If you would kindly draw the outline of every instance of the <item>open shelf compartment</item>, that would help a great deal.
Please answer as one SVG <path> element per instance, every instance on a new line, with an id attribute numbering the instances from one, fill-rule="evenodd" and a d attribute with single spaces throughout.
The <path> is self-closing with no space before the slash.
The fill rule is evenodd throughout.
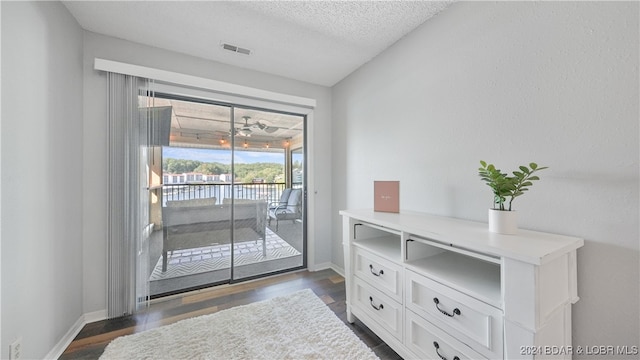
<path id="1" fill-rule="evenodd" d="M 494 259 L 482 254 L 477 254 L 461 249 L 453 248 L 447 249 L 438 243 L 425 239 L 412 237 L 407 243 L 407 257 L 406 264 L 407 268 L 427 274 L 427 276 L 440 283 L 459 290 L 479 300 L 497 308 L 502 309 L 501 276 L 501 268 L 499 259 Z"/>
<path id="2" fill-rule="evenodd" d="M 354 226 L 354 236 L 353 245 L 371 252 L 377 255 L 388 259 L 398 263 L 402 263 L 402 244 L 400 232 L 364 222 L 357 222 Z"/>

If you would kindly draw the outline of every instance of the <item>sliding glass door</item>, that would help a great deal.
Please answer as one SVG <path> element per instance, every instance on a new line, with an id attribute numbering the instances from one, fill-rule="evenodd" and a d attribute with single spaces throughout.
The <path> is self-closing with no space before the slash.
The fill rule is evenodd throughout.
<path id="1" fill-rule="evenodd" d="M 234 250 L 232 254 L 232 280 L 244 279 L 304 266 L 304 231 L 305 195 L 303 173 L 302 169 L 297 169 L 295 182 L 292 176 L 292 155 L 291 148 L 295 144 L 301 149 L 304 142 L 304 130 L 305 118 L 299 115 L 285 114 L 266 110 L 235 107 L 233 123 L 234 142 L 233 163 L 235 177 L 233 198 L 234 204 L 233 227 Z"/>
<path id="2" fill-rule="evenodd" d="M 166 145 L 155 149 L 153 159 L 162 179 L 152 191 L 157 197 L 150 206 L 150 212 L 155 228 L 150 241 L 150 292 L 153 297 L 305 267 L 305 225 L 304 135 L 305 117 L 262 109 L 249 108 L 211 101 L 156 94 L 153 103 L 155 108 L 161 109 L 170 115 L 171 130 Z"/>

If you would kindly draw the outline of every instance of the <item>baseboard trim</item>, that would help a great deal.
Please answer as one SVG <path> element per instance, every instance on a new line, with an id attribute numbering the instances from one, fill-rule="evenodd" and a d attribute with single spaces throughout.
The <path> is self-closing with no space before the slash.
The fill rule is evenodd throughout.
<path id="1" fill-rule="evenodd" d="M 344 269 L 339 267 L 336 265 L 332 263 L 331 262 L 330 268 L 343 277 L 345 277 L 344 270 Z"/>
<path id="2" fill-rule="evenodd" d="M 108 310 L 104 309 L 102 310 L 96 311 L 89 313 L 84 314 L 84 318 L 85 324 L 86 324 L 107 319 L 107 311 Z"/>
<path id="3" fill-rule="evenodd" d="M 317 264 L 312 267 L 309 267 L 309 271 L 314 272 L 323 270 L 330 269 L 334 271 L 340 275 L 344 277 L 344 270 L 333 263 L 329 262 L 318 264 Z"/>
<path id="4" fill-rule="evenodd" d="M 86 324 L 106 319 L 107 312 L 106 309 L 81 315 L 78 319 L 61 339 L 45 357 L 45 359 L 53 359 L 51 360 L 59 359 L 67 348 L 79 333 Z"/>
<path id="5" fill-rule="evenodd" d="M 45 357 L 45 359 L 58 359 L 73 340 L 81 330 L 85 324 L 84 315 L 81 315 L 78 319 L 61 339 L 54 347 Z"/>
<path id="6" fill-rule="evenodd" d="M 315 272 L 327 269 L 330 269 L 332 264 L 330 262 L 326 262 L 326 263 L 315 264 L 308 266 L 309 271 Z"/>

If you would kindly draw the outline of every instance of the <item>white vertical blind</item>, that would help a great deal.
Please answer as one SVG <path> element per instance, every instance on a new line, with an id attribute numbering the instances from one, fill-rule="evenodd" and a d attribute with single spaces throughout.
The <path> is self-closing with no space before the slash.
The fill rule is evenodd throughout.
<path id="1" fill-rule="evenodd" d="M 136 293 L 136 310 L 148 306 L 150 269 L 149 264 L 150 259 L 149 246 L 153 226 L 150 222 L 150 178 L 149 157 L 151 153 L 150 147 L 154 138 L 158 138 L 157 134 L 162 132 L 153 130 L 159 126 L 153 126 L 156 122 L 158 116 L 153 105 L 154 97 L 151 89 L 153 80 L 139 80 L 138 112 L 139 116 L 137 123 L 138 135 L 138 142 L 131 143 L 134 149 L 138 150 L 137 166 L 138 174 L 136 184 L 131 184 L 137 191 L 137 209 L 138 216 L 136 226 L 136 233 Z M 169 138 L 170 118 L 169 116 L 168 124 L 162 133 L 166 133 L 167 143 Z"/>
<path id="2" fill-rule="evenodd" d="M 140 260 L 146 257 L 145 250 L 148 246 L 149 224 L 148 199 L 147 146 L 149 138 L 146 111 L 140 111 L 140 92 L 146 92 L 148 81 L 132 76 L 113 73 L 108 73 L 109 166 L 109 195 L 108 274 L 107 311 L 110 318 L 131 314 L 139 305 L 144 305 L 148 294 L 146 280 L 139 270 L 147 266 L 145 261 Z"/>

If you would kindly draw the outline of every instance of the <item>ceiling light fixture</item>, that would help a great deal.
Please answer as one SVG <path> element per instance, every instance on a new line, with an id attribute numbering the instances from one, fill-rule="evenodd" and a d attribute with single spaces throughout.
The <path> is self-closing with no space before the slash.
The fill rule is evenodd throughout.
<path id="1" fill-rule="evenodd" d="M 241 136 L 248 137 L 250 137 L 253 131 L 249 128 L 251 127 L 248 123 L 248 121 L 252 118 L 248 116 L 243 116 L 242 118 L 244 119 L 245 123 L 243 127 L 239 129 L 237 129 L 237 134 Z"/>

